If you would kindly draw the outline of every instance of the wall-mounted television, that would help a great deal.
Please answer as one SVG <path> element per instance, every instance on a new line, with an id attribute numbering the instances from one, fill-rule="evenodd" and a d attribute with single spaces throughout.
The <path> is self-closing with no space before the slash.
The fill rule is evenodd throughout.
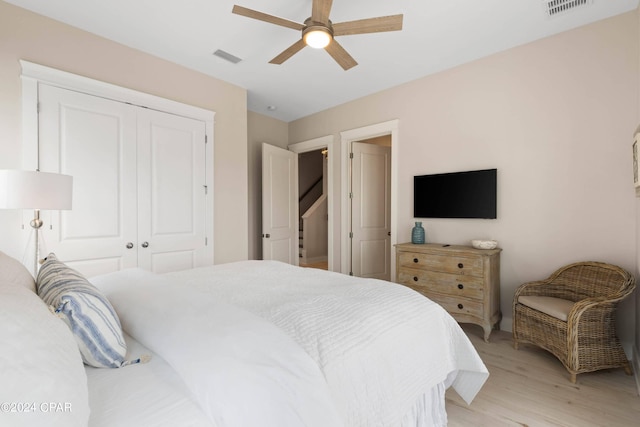
<path id="1" fill-rule="evenodd" d="M 493 219 L 497 218 L 496 206 L 497 202 L 497 169 L 479 170 L 414 176 L 414 218 L 474 218 Z"/>

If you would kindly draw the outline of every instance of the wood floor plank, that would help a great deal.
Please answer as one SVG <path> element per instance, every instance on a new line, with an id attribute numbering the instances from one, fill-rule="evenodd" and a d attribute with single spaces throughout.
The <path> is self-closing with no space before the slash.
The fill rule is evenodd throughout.
<path id="1" fill-rule="evenodd" d="M 492 331 L 490 344 L 484 342 L 481 329 L 471 325 L 463 325 L 465 331 L 478 351 L 490 373 L 489 378 L 471 405 L 467 405 L 452 388 L 447 391 L 446 399 L 449 427 L 510 427 L 514 426 L 549 427 L 565 426 L 570 427 L 617 427 L 640 426 L 640 401 L 633 376 L 627 376 L 622 369 L 606 370 L 578 375 L 577 384 L 569 382 L 569 374 L 558 360 L 548 352 L 531 345 L 521 345 L 518 351 L 513 348 L 511 334 L 503 331 Z"/>

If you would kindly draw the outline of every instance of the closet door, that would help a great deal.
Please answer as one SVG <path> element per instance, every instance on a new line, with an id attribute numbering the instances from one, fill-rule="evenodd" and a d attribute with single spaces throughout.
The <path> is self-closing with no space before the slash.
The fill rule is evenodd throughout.
<path id="1" fill-rule="evenodd" d="M 205 258 L 206 241 L 205 236 L 206 195 L 205 122 L 46 85 L 39 85 L 39 154 L 40 170 L 68 174 L 74 177 L 73 210 L 43 213 L 44 224 L 43 235 L 47 250 L 56 253 L 60 259 L 87 276 L 97 275 L 131 267 L 139 267 L 158 272 L 174 271 L 208 264 Z"/>
<path id="2" fill-rule="evenodd" d="M 73 207 L 71 211 L 43 212 L 42 217 L 45 222 L 43 229 L 44 250 L 55 252 L 60 259 L 87 275 L 94 275 L 137 266 L 136 246 L 126 249 L 129 243 L 135 244 L 137 234 L 136 163 L 136 108 L 130 105 L 40 84 L 39 89 L 39 170 L 73 175 Z"/>
<path id="3" fill-rule="evenodd" d="M 205 172 L 205 122 L 147 109 L 139 109 L 137 123 L 138 147 L 138 266 L 159 273 L 181 270 L 205 265 L 204 253 L 206 244 L 205 237 L 205 202 L 207 195 Z"/>

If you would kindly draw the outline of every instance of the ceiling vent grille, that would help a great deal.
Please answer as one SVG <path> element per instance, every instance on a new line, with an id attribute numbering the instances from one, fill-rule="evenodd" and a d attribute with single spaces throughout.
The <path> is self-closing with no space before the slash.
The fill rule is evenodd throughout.
<path id="1" fill-rule="evenodd" d="M 213 54 L 213 55 L 225 60 L 234 64 L 236 64 L 242 61 L 242 59 L 222 50 L 218 49 Z"/>
<path id="2" fill-rule="evenodd" d="M 546 14 L 551 17 L 570 11 L 574 9 L 583 7 L 591 4 L 593 0 L 543 0 Z"/>

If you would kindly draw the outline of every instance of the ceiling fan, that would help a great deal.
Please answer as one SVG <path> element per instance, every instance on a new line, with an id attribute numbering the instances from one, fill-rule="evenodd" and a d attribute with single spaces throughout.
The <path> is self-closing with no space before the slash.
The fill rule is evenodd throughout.
<path id="1" fill-rule="evenodd" d="M 306 46 L 325 49 L 345 71 L 358 64 L 349 53 L 335 40 L 336 36 L 360 34 L 379 32 L 397 31 L 402 29 L 403 16 L 402 14 L 364 19 L 333 24 L 329 18 L 332 0 L 313 0 L 312 7 L 312 15 L 302 24 L 240 6 L 234 5 L 232 13 L 296 30 L 301 31 L 301 39 L 296 42 L 270 61 L 273 64 L 281 64 L 287 60 Z"/>

